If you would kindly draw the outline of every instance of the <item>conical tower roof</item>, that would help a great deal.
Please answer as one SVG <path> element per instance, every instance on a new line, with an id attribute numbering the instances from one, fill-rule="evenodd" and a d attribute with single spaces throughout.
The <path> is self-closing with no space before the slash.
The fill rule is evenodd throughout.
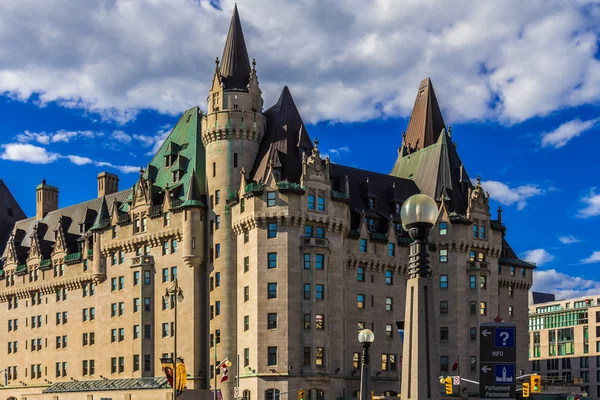
<path id="1" fill-rule="evenodd" d="M 437 142 L 440 134 L 445 127 L 445 125 L 430 78 L 426 78 L 420 84 L 419 89 L 406 132 L 403 145 L 405 147 L 409 146 L 412 150 L 419 150 L 427 147 Z"/>
<path id="2" fill-rule="evenodd" d="M 249 80 L 251 69 L 239 15 L 235 4 L 226 42 L 221 60 L 220 70 L 225 90 L 246 90 Z"/>

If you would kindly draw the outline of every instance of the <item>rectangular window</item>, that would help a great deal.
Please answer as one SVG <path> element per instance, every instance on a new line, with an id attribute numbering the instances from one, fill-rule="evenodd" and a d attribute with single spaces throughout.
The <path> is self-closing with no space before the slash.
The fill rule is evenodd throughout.
<path id="1" fill-rule="evenodd" d="M 440 372 L 448 372 L 448 364 L 449 364 L 448 360 L 448 356 L 440 356 Z"/>
<path id="2" fill-rule="evenodd" d="M 151 337 L 151 325 L 147 324 L 145 325 L 144 326 L 144 339 L 150 339 Z"/>
<path id="3" fill-rule="evenodd" d="M 311 256 L 309 253 L 305 253 L 303 256 L 304 264 L 304 269 L 310 269 L 311 267 Z"/>
<path id="4" fill-rule="evenodd" d="M 324 315 L 322 314 L 316 314 L 315 319 L 315 328 L 318 329 L 324 329 Z"/>
<path id="5" fill-rule="evenodd" d="M 367 252 L 367 240 L 365 239 L 360 239 L 360 252 L 365 253 Z"/>
<path id="6" fill-rule="evenodd" d="M 365 296 L 362 294 L 358 294 L 357 297 L 358 308 L 360 309 L 364 309 L 365 307 Z"/>
<path id="7" fill-rule="evenodd" d="M 477 225 L 473 225 L 472 230 L 473 228 L 473 238 L 478 238 L 478 227 Z"/>
<path id="8" fill-rule="evenodd" d="M 140 279 L 140 271 L 134 271 L 133 274 L 133 286 L 135 286 L 139 285 Z"/>
<path id="9" fill-rule="evenodd" d="M 476 356 L 470 356 L 470 371 L 473 372 L 477 371 L 477 360 Z"/>
<path id="10" fill-rule="evenodd" d="M 268 349 L 268 361 L 267 365 L 270 366 L 277 365 L 277 347 L 269 346 Z"/>
<path id="11" fill-rule="evenodd" d="M 480 289 L 487 289 L 487 277 L 485 276 L 480 276 Z"/>
<path id="12" fill-rule="evenodd" d="M 275 223 L 269 223 L 268 226 L 268 233 L 267 238 L 276 238 L 277 236 L 277 224 Z"/>
<path id="13" fill-rule="evenodd" d="M 393 271 L 389 270 L 388 269 L 385 273 L 385 281 L 386 285 L 393 285 Z"/>
<path id="14" fill-rule="evenodd" d="M 219 230 L 220 228 L 220 215 L 216 215 L 215 218 L 215 230 Z"/>
<path id="15" fill-rule="evenodd" d="M 448 301 L 440 301 L 440 315 L 447 315 L 448 313 Z"/>
<path id="16" fill-rule="evenodd" d="M 325 357 L 324 351 L 324 347 L 316 347 L 316 354 L 315 365 L 318 367 L 323 367 L 324 365 L 324 355 Z"/>
<path id="17" fill-rule="evenodd" d="M 312 365 L 311 364 L 311 347 L 304 347 L 303 356 L 303 365 L 308 366 Z"/>
<path id="18" fill-rule="evenodd" d="M 487 303 L 485 302 L 480 302 L 480 315 L 487 315 Z"/>
<path id="19" fill-rule="evenodd" d="M 150 285 L 151 283 L 151 272 L 149 271 L 144 271 L 144 284 L 146 285 Z"/>
<path id="20" fill-rule="evenodd" d="M 238 153 L 234 153 L 233 163 L 234 168 L 238 168 Z"/>
<path id="21" fill-rule="evenodd" d="M 304 236 L 307 237 L 312 237 L 313 235 L 313 226 L 309 225 L 306 225 L 304 229 Z"/>
<path id="22" fill-rule="evenodd" d="M 357 281 L 361 282 L 365 282 L 365 271 L 364 267 L 358 267 L 357 270 Z"/>
<path id="23" fill-rule="evenodd" d="M 448 275 L 440 275 L 440 282 L 439 280 L 440 289 L 448 289 Z"/>
<path id="24" fill-rule="evenodd" d="M 149 297 L 145 297 L 147 298 L 144 298 L 144 310 L 147 312 L 151 311 L 151 299 Z"/>
<path id="25" fill-rule="evenodd" d="M 386 337 L 390 339 L 394 338 L 393 337 L 393 328 L 391 324 L 386 324 L 385 329 Z"/>
<path id="26" fill-rule="evenodd" d="M 268 313 L 267 316 L 267 329 L 276 329 L 277 327 L 277 313 Z"/>
<path id="27" fill-rule="evenodd" d="M 474 275 L 470 275 L 469 278 L 469 288 L 471 289 L 475 289 L 477 288 L 476 281 L 476 276 Z"/>
<path id="28" fill-rule="evenodd" d="M 310 329 L 311 327 L 311 314 L 306 313 L 303 315 L 304 319 L 304 329 Z"/>
<path id="29" fill-rule="evenodd" d="M 446 249 L 440 249 L 439 254 L 441 264 L 442 263 L 447 263 L 448 261 L 448 250 Z"/>
<path id="30" fill-rule="evenodd" d="M 249 348 L 245 348 L 244 351 L 244 367 L 248 367 L 249 366 L 249 362 L 250 352 Z"/>
<path id="31" fill-rule="evenodd" d="M 317 284 L 315 285 L 315 289 L 316 299 L 319 300 L 323 300 L 324 298 L 324 285 L 322 284 Z"/>
<path id="32" fill-rule="evenodd" d="M 315 210 L 315 196 L 313 195 L 309 195 L 308 198 L 308 210 Z"/>
<path id="33" fill-rule="evenodd" d="M 472 301 L 468 304 L 470 304 L 470 315 L 472 316 L 477 315 L 477 306 L 475 301 Z"/>
<path id="34" fill-rule="evenodd" d="M 325 211 L 325 198 L 320 196 L 318 198 L 318 211 L 323 212 Z"/>
<path id="35" fill-rule="evenodd" d="M 440 222 L 439 225 L 439 232 L 440 236 L 448 235 L 447 234 L 447 222 Z"/>
<path id="36" fill-rule="evenodd" d="M 134 313 L 139 312 L 140 308 L 140 299 L 138 298 L 134 298 L 133 301 L 133 311 Z"/>
<path id="37" fill-rule="evenodd" d="M 395 256 L 395 244 L 393 243 L 388 243 L 388 256 L 393 257 Z"/>
<path id="38" fill-rule="evenodd" d="M 470 327 L 470 340 L 473 341 L 477 340 L 477 328 L 475 327 Z"/>
<path id="39" fill-rule="evenodd" d="M 355 369 L 359 369 L 360 365 L 360 353 L 354 351 L 352 359 L 353 364 L 353 368 Z"/>
<path id="40" fill-rule="evenodd" d="M 221 204 L 220 203 L 220 190 L 216 190 L 215 193 L 215 205 Z"/>
<path id="41" fill-rule="evenodd" d="M 215 245 L 215 258 L 220 258 L 221 252 L 221 248 L 219 243 L 218 243 L 216 244 Z"/>
<path id="42" fill-rule="evenodd" d="M 244 302 L 250 301 L 249 300 L 249 286 L 245 286 L 244 289 Z"/>
<path id="43" fill-rule="evenodd" d="M 215 304 L 215 315 L 218 316 L 222 313 L 221 312 L 220 301 L 216 301 Z"/>
<path id="44" fill-rule="evenodd" d="M 244 257 L 244 273 L 245 273 L 249 271 L 249 257 L 247 256 L 248 257 Z"/>
<path id="45" fill-rule="evenodd" d="M 277 283 L 268 283 L 268 299 L 272 299 L 277 298 Z"/>
<path id="46" fill-rule="evenodd" d="M 320 238 L 324 238 L 325 236 L 324 232 L 324 228 L 322 227 L 316 227 L 315 230 L 315 237 Z"/>
<path id="47" fill-rule="evenodd" d="M 267 194 L 267 207 L 272 207 L 276 205 L 276 192 L 272 191 L 268 191 Z"/>
<path id="48" fill-rule="evenodd" d="M 386 297 L 386 302 L 385 300 L 386 307 L 386 311 L 392 311 L 393 309 L 393 298 L 389 297 Z"/>
<path id="49" fill-rule="evenodd" d="M 152 371 L 151 370 L 151 355 L 149 354 L 145 354 L 144 357 L 144 370 L 148 372 Z"/>
<path id="50" fill-rule="evenodd" d="M 324 255 L 322 254 L 316 254 L 315 257 L 315 268 L 318 270 L 323 270 L 324 268 Z"/>
<path id="51" fill-rule="evenodd" d="M 268 269 L 272 269 L 277 268 L 277 253 L 268 253 Z"/>
<path id="52" fill-rule="evenodd" d="M 449 328 L 447 327 L 440 327 L 440 340 L 443 341 L 448 341 L 449 339 Z"/>
<path id="53" fill-rule="evenodd" d="M 304 284 L 304 300 L 310 300 L 311 298 L 311 285 L 309 284 Z"/>
<path id="54" fill-rule="evenodd" d="M 245 211 L 245 199 L 243 198 L 241 199 L 240 200 L 240 213 L 244 213 Z"/>
<path id="55" fill-rule="evenodd" d="M 249 316 L 247 315 L 245 316 L 244 317 L 244 331 L 248 331 L 249 329 Z"/>
<path id="56" fill-rule="evenodd" d="M 486 229 L 484 225 L 481 225 L 479 228 L 479 238 L 482 239 L 486 239 Z"/>

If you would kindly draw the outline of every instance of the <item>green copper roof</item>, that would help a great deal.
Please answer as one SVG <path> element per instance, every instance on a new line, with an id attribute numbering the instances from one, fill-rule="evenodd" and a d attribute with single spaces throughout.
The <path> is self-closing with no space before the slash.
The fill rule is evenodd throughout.
<path id="1" fill-rule="evenodd" d="M 93 225 L 90 229 L 92 230 L 99 229 L 106 226 L 110 223 L 110 215 L 107 204 L 105 196 L 103 196 L 98 210 L 96 218 Z"/>
<path id="2" fill-rule="evenodd" d="M 152 179 L 153 185 L 164 190 L 167 185 L 172 189 L 181 184 L 182 188 L 177 195 L 179 200 L 185 201 L 190 184 L 190 179 L 194 171 L 198 182 L 196 186 L 200 196 L 205 193 L 205 149 L 201 140 L 201 115 L 198 106 L 184 112 L 181 117 L 149 164 L 143 177 Z M 165 167 L 165 157 L 169 155 L 178 157 L 174 164 L 169 167 Z M 181 170 L 181 177 L 178 182 L 173 182 L 173 170 Z"/>
<path id="3" fill-rule="evenodd" d="M 199 185 L 197 176 L 193 170 L 189 182 L 188 186 L 186 189 L 187 193 L 186 194 L 185 201 L 179 207 L 206 207 L 201 200 L 201 195 L 202 191 Z"/>

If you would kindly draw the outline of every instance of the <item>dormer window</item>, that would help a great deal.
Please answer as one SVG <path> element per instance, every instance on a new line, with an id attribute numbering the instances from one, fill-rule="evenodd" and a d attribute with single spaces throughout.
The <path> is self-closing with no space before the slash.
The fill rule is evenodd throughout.
<path id="1" fill-rule="evenodd" d="M 315 196 L 313 195 L 309 195 L 308 198 L 308 210 L 315 210 Z"/>
<path id="2" fill-rule="evenodd" d="M 174 171 L 172 174 L 172 181 L 175 183 L 179 181 L 181 176 L 181 171 Z"/>
<path id="3" fill-rule="evenodd" d="M 447 235 L 447 222 L 440 222 L 439 225 L 439 232 L 440 236 Z"/>
<path id="4" fill-rule="evenodd" d="M 398 235 L 402 234 L 403 230 L 402 225 L 401 223 L 395 223 L 395 230 Z"/>
<path id="5" fill-rule="evenodd" d="M 167 155 L 166 157 L 165 155 L 165 167 L 170 167 L 172 164 L 172 157 L 171 155 Z"/>
<path id="6" fill-rule="evenodd" d="M 486 232 L 485 227 L 484 225 L 480 225 L 479 228 L 479 238 L 482 239 L 486 239 Z"/>
<path id="7" fill-rule="evenodd" d="M 367 220 L 368 230 L 371 231 L 375 231 L 375 220 L 370 218 L 368 219 Z"/>
<path id="8" fill-rule="evenodd" d="M 395 214 L 400 215 L 401 211 L 401 207 L 400 203 L 394 203 L 394 208 Z"/>
<path id="9" fill-rule="evenodd" d="M 372 198 L 369 198 L 368 200 L 368 204 L 370 209 L 375 209 L 376 205 L 376 200 Z"/>

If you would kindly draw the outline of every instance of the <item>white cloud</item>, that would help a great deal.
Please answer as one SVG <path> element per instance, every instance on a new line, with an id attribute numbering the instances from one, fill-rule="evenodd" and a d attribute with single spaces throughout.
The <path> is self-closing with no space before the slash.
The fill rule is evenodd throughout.
<path id="1" fill-rule="evenodd" d="M 533 250 L 529 250 L 523 253 L 521 257 L 523 260 L 532 262 L 539 266 L 554 260 L 554 256 L 549 253 L 544 249 L 535 249 Z"/>
<path id="2" fill-rule="evenodd" d="M 48 164 L 56 161 L 60 159 L 66 159 L 77 166 L 91 164 L 101 167 L 109 167 L 117 169 L 124 173 L 138 172 L 140 167 L 125 165 L 117 165 L 107 162 L 91 160 L 91 158 L 75 155 L 62 155 L 57 153 L 49 152 L 44 148 L 27 143 L 12 143 L 2 145 L 4 152 L 0 154 L 0 158 L 9 161 L 23 162 L 37 164 Z"/>
<path id="3" fill-rule="evenodd" d="M 71 162 L 77 165 L 84 165 L 92 163 L 93 161 L 92 159 L 75 155 L 69 155 L 65 157 L 71 161 Z"/>
<path id="4" fill-rule="evenodd" d="M 275 102 L 283 85 L 289 85 L 306 123 L 327 120 L 347 122 L 407 115 L 412 107 L 420 80 L 431 75 L 447 121 L 498 120 L 511 123 L 549 114 L 555 110 L 600 100 L 600 61 L 595 58 L 600 28 L 598 4 L 591 1 L 566 2 L 559 0 L 484 2 L 457 0 L 449 8 L 440 0 L 406 2 L 399 8 L 391 0 L 376 0 L 368 4 L 361 0 L 300 2 L 292 0 L 246 0 L 239 7 L 250 57 L 255 58 L 266 107 Z M 184 0 L 94 2 L 86 7 L 49 1 L 21 0 L 4 4 L 0 19 L 0 59 L 4 60 L 0 74 L 0 91 L 24 102 L 35 94 L 41 105 L 54 101 L 65 107 L 98 112 L 102 118 L 124 122 L 135 118 L 141 108 L 176 114 L 194 105 L 204 105 L 214 69 L 214 58 L 221 55 L 234 0 L 222 0 L 222 12 L 204 2 Z"/>
<path id="5" fill-rule="evenodd" d="M 587 264 L 592 263 L 596 263 L 600 262 L 600 251 L 594 251 L 590 256 L 581 260 L 582 263 Z"/>
<path id="6" fill-rule="evenodd" d="M 23 133 L 16 135 L 15 139 L 21 143 L 25 143 L 34 141 L 45 145 L 59 142 L 68 143 L 71 139 L 79 137 L 90 138 L 100 137 L 103 136 L 103 132 L 96 132 L 87 130 L 85 131 L 74 131 L 60 130 L 54 133 L 49 133 L 43 132 L 37 133 L 26 130 Z"/>
<path id="7" fill-rule="evenodd" d="M 533 184 L 528 184 L 510 188 L 507 184 L 497 181 L 489 181 L 482 181 L 481 184 L 484 189 L 489 192 L 490 196 L 495 200 L 504 205 L 510 206 L 511 205 L 516 204 L 518 210 L 522 210 L 527 204 L 527 200 L 532 197 L 544 194 L 544 190 Z"/>
<path id="8" fill-rule="evenodd" d="M 155 142 L 156 138 L 151 136 L 145 135 L 135 134 L 133 135 L 134 139 L 135 139 L 139 141 L 145 146 L 152 146 Z"/>
<path id="9" fill-rule="evenodd" d="M 572 235 L 567 235 L 569 236 L 561 236 L 559 237 L 559 241 L 563 244 L 569 244 L 580 243 L 581 241 L 581 240 Z"/>
<path id="10" fill-rule="evenodd" d="M 18 143 L 12 143 L 10 144 L 2 145 L 4 151 L 0 156 L 1 159 L 12 161 L 18 161 L 37 164 L 48 164 L 60 158 L 59 154 L 49 152 L 44 148 L 30 144 Z"/>
<path id="11" fill-rule="evenodd" d="M 128 134 L 121 130 L 117 130 L 112 133 L 111 137 L 117 141 L 124 144 L 128 144 L 132 141 L 132 137 Z"/>
<path id="12" fill-rule="evenodd" d="M 587 205 L 578 211 L 577 217 L 582 218 L 587 218 L 596 216 L 600 215 L 600 194 L 595 194 L 595 188 L 590 189 L 590 194 L 582 198 L 581 201 Z"/>
<path id="13" fill-rule="evenodd" d="M 542 134 L 542 147 L 550 147 L 559 148 L 564 146 L 572 139 L 579 136 L 584 132 L 590 130 L 600 119 L 595 119 L 586 121 L 582 121 L 576 118 L 575 120 L 569 121 L 560 125 L 556 130 Z"/>
<path id="14" fill-rule="evenodd" d="M 326 153 L 322 154 L 323 159 L 324 158 L 328 156 L 333 159 L 335 159 L 341 157 L 342 155 L 350 152 L 350 148 L 346 146 L 341 147 L 332 149 L 329 149 Z"/>
<path id="15" fill-rule="evenodd" d="M 541 292 L 554 293 L 558 299 L 574 298 L 600 294 L 600 282 L 593 280 L 586 279 L 582 277 L 575 277 L 559 272 L 554 269 L 540 271 L 535 269 L 534 273 L 532 291 Z"/>

